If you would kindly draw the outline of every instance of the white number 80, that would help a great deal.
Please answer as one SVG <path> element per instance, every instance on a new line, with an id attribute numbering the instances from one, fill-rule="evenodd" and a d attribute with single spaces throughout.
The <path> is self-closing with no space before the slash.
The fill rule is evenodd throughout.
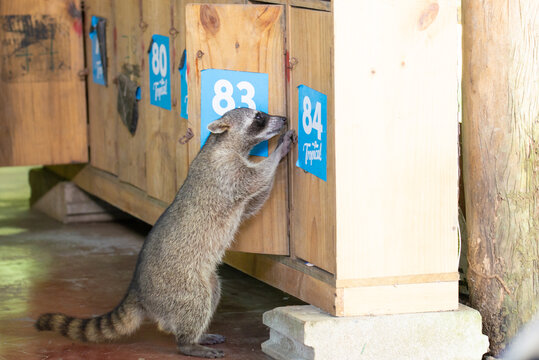
<path id="1" fill-rule="evenodd" d="M 161 75 L 161 77 L 166 77 L 167 73 L 168 60 L 166 54 L 166 48 L 164 44 L 159 45 L 154 42 L 152 46 L 152 70 L 155 75 Z"/>

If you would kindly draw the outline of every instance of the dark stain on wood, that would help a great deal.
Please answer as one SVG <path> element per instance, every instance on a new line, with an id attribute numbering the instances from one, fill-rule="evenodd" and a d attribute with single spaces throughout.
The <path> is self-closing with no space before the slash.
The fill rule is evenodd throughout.
<path id="1" fill-rule="evenodd" d="M 19 15 L 8 15 L 0 16 L 0 71 L 2 80 L 11 82 L 16 81 L 49 81 L 67 79 L 71 66 L 69 40 L 71 32 L 66 24 L 47 14 L 23 14 Z"/>
<path id="2" fill-rule="evenodd" d="M 56 29 L 56 21 L 48 15 L 43 15 L 39 18 L 28 15 L 8 15 L 6 16 L 2 16 L 2 30 L 8 33 L 20 34 L 22 37 L 18 42 L 18 46 L 15 47 L 14 53 L 31 45 L 46 40 L 54 40 Z"/>
<path id="3" fill-rule="evenodd" d="M 425 30 L 434 22 L 438 15 L 439 11 L 439 4 L 437 3 L 432 3 L 427 6 L 427 7 L 421 14 L 418 23 L 418 28 L 421 32 Z"/>
<path id="4" fill-rule="evenodd" d="M 200 11 L 200 20 L 202 25 L 207 32 L 213 36 L 219 31 L 220 25 L 220 19 L 218 14 L 214 7 L 209 5 L 202 5 Z"/>
<path id="5" fill-rule="evenodd" d="M 82 17 L 82 13 L 77 7 L 75 3 L 76 2 L 70 1 L 72 2 L 68 3 L 67 10 L 69 15 L 74 19 L 81 19 Z"/>
<path id="6" fill-rule="evenodd" d="M 82 28 L 82 13 L 80 9 L 77 6 L 74 1 L 72 1 L 67 3 L 67 12 L 69 16 L 73 19 L 73 28 L 75 32 L 77 35 L 82 36 L 83 29 Z"/>

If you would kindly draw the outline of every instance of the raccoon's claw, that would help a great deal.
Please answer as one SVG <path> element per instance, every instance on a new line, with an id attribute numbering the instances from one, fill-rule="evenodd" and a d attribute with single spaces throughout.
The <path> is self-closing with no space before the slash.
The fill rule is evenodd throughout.
<path id="1" fill-rule="evenodd" d="M 289 130 L 282 134 L 278 141 L 278 146 L 282 143 L 288 138 L 292 143 L 296 143 L 297 141 L 297 135 L 296 135 L 294 130 Z"/>
<path id="2" fill-rule="evenodd" d="M 281 157 L 285 157 L 290 150 L 292 144 L 297 143 L 297 136 L 294 130 L 289 130 L 284 134 L 283 134 L 279 140 L 278 144 L 280 144 L 278 146 L 281 150 Z"/>

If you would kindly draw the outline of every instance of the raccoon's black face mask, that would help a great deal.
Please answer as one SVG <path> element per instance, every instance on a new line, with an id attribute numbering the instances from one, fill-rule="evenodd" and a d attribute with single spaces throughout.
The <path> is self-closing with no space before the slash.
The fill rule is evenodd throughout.
<path id="1" fill-rule="evenodd" d="M 286 117 L 270 115 L 261 111 L 247 108 L 238 108 L 225 113 L 221 118 L 209 124 L 208 129 L 213 133 L 217 134 L 227 132 L 233 135 L 240 135 L 244 141 L 246 140 L 253 146 L 261 142 L 269 139 L 276 135 L 282 130 L 286 123 Z"/>

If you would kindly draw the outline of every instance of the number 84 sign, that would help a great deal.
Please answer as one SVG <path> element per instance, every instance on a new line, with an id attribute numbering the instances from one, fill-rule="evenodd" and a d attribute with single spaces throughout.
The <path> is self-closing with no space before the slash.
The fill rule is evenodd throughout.
<path id="1" fill-rule="evenodd" d="M 298 159 L 296 165 L 297 166 L 325 181 L 327 180 L 327 96 L 319 92 L 304 85 L 300 85 L 298 88 L 299 110 L 298 115 Z"/>

